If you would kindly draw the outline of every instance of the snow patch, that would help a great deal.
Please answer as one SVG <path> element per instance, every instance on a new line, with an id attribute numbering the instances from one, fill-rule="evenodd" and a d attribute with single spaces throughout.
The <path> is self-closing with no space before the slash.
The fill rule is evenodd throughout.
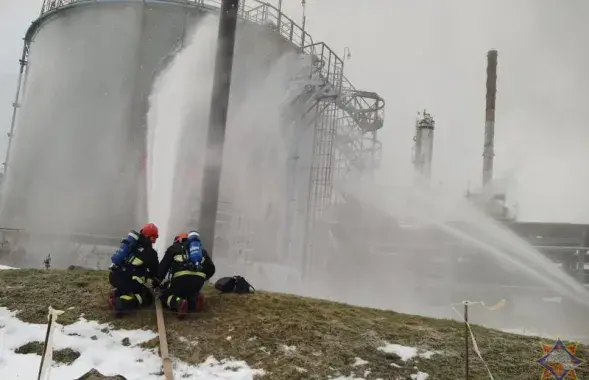
<path id="1" fill-rule="evenodd" d="M 356 357 L 355 360 L 354 364 L 352 366 L 356 367 L 358 366 L 362 366 L 368 364 L 369 362 L 358 357 Z"/>
<path id="2" fill-rule="evenodd" d="M 14 269 L 18 269 L 16 268 L 10 267 L 8 266 L 0 265 L 0 270 L 5 270 Z"/>
<path id="3" fill-rule="evenodd" d="M 413 358 L 417 356 L 417 348 L 388 343 L 385 342 L 384 346 L 378 348 L 378 350 L 386 353 L 390 353 L 398 355 L 402 359 L 400 360 L 406 361 Z"/>
<path id="4" fill-rule="evenodd" d="M 444 352 L 440 351 L 426 351 L 424 352 L 419 354 L 419 357 L 426 359 L 430 359 L 435 355 L 440 355 Z"/>
<path id="5" fill-rule="evenodd" d="M 416 374 L 411 374 L 411 376 L 410 376 L 412 380 L 427 380 L 429 377 L 430 376 L 426 373 L 418 371 L 418 373 Z"/>
<path id="6" fill-rule="evenodd" d="M 294 353 L 296 350 L 296 346 L 294 346 L 282 345 L 281 347 L 284 352 L 285 350 L 285 353 L 290 354 Z"/>
<path id="7" fill-rule="evenodd" d="M 406 361 L 414 358 L 419 357 L 426 359 L 430 359 L 434 355 L 442 353 L 439 351 L 426 351 L 419 353 L 417 348 L 413 347 L 399 345 L 386 342 L 384 346 L 378 348 L 378 350 L 384 352 L 384 353 L 395 354 L 401 358 L 401 360 Z"/>
<path id="8" fill-rule="evenodd" d="M 54 335 L 54 350 L 70 348 L 80 353 L 80 357 L 70 365 L 54 364 L 51 373 L 51 379 L 69 379 L 78 378 L 93 368 L 107 376 L 121 375 L 130 380 L 159 380 L 164 378 L 161 372 L 161 359 L 154 350 L 147 350 L 137 346 L 158 336 L 155 332 L 144 330 L 114 330 L 111 325 L 81 319 L 75 323 L 67 326 L 57 326 Z M 44 342 L 47 325 L 41 324 L 31 324 L 20 321 L 14 313 L 4 308 L 0 308 L 0 371 L 3 379 L 36 379 L 41 357 L 35 354 L 16 354 L 14 350 L 27 343 L 35 341 Z M 265 371 L 251 369 L 244 361 L 228 360 L 218 360 L 210 356 L 205 362 L 198 365 L 191 365 L 177 360 L 173 362 L 175 375 L 179 378 L 250 380 L 257 375 L 264 375 Z M 124 345 L 123 340 L 130 344 Z"/>
<path id="9" fill-rule="evenodd" d="M 184 337 L 178 337 L 179 341 L 187 345 L 192 346 L 196 346 L 198 345 L 198 341 L 191 341 Z"/>

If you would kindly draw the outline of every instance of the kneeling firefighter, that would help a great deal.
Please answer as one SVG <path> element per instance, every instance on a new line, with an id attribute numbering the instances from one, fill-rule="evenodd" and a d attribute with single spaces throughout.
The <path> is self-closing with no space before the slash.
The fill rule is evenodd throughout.
<path id="1" fill-rule="evenodd" d="M 157 277 L 159 262 L 157 252 L 152 248 L 158 237 L 158 227 L 152 223 L 148 223 L 138 232 L 132 231 L 122 240 L 120 248 L 115 252 L 111 258 L 112 263 L 110 268 L 109 281 L 114 289 L 109 298 L 109 305 L 118 317 L 127 311 L 152 304 L 153 300 L 152 292 L 147 287 L 147 280 L 151 279 L 154 286 L 158 286 L 160 281 Z"/>
<path id="2" fill-rule="evenodd" d="M 161 301 L 168 308 L 178 313 L 179 318 L 185 316 L 188 311 L 201 311 L 205 299 L 200 293 L 202 286 L 215 274 L 215 266 L 207 252 L 202 246 L 199 233 L 195 230 L 188 233 L 182 233 L 175 237 L 174 242 L 167 250 L 159 266 L 159 279 L 170 278 L 163 288 L 161 295 Z"/>

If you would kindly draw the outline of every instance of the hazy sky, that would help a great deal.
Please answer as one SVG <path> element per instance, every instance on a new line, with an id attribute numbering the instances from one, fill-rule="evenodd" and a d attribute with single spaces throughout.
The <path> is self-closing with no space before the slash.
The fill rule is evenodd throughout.
<path id="1" fill-rule="evenodd" d="M 493 48 L 499 50 L 496 137 L 496 177 L 506 177 L 512 198 L 519 203 L 520 219 L 541 221 L 552 220 L 589 223 L 589 121 L 589 69 L 589 50 L 584 42 L 589 34 L 589 2 L 585 0 L 493 0 L 307 0 L 307 26 L 316 41 L 325 41 L 338 52 L 343 53 L 344 47 L 349 47 L 353 58 L 346 62 L 346 74 L 358 88 L 379 92 L 387 101 L 385 128 L 380 135 L 384 148 L 384 161 L 379 180 L 391 183 L 406 183 L 409 178 L 414 120 L 416 111 L 425 107 L 437 121 L 433 168 L 435 180 L 463 192 L 470 181 L 471 189 L 481 184 L 481 178 L 484 120 L 486 51 Z M 8 129 L 22 37 L 31 19 L 38 14 L 41 0 L 3 0 L 0 15 L 0 124 Z M 298 21 L 301 16 L 301 0 L 284 0 L 285 11 Z M 5 138 L 3 133 L 0 148 L 4 150 Z"/>

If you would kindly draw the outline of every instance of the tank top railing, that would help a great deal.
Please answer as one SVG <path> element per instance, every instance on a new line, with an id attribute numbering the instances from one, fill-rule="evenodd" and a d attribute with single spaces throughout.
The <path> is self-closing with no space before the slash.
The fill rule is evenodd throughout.
<path id="1" fill-rule="evenodd" d="M 383 103 L 381 98 L 374 94 L 378 98 L 375 105 L 370 103 L 365 96 L 357 96 L 359 92 L 343 74 L 344 64 L 342 59 L 330 48 L 323 42 L 315 43 L 310 34 L 289 17 L 272 5 L 258 0 L 244 0 L 240 5 L 238 14 L 241 19 L 265 27 L 278 34 L 298 48 L 305 54 L 311 56 L 313 60 L 315 73 L 338 94 L 337 101 L 339 107 L 343 109 L 346 115 L 347 129 L 352 130 L 356 129 L 363 132 L 374 131 L 381 128 L 383 123 Z M 217 12 L 221 6 L 221 0 L 148 0 L 152 3 L 173 3 L 183 6 L 190 5 Z M 112 2 L 125 1 L 123 0 L 44 0 L 42 14 L 79 3 Z M 362 118 L 361 115 L 369 115 L 369 118 Z"/>
<path id="2" fill-rule="evenodd" d="M 304 46 L 313 44 L 313 39 L 306 31 L 290 18 L 273 6 L 273 5 L 256 0 L 247 0 L 240 2 L 240 6 L 238 14 L 240 18 L 262 26 L 268 26 L 301 49 Z M 45 0 L 42 6 L 41 15 L 69 6 L 81 3 L 98 3 L 119 2 L 122 0 Z M 190 5 L 212 10 L 219 10 L 221 6 L 221 0 L 152 0 L 149 2 L 158 3 L 174 3 L 180 5 Z"/>
<path id="3" fill-rule="evenodd" d="M 315 43 L 310 34 L 289 17 L 270 4 L 255 0 L 246 0 L 239 10 L 239 18 L 267 28 L 280 35 L 298 48 L 304 53 L 313 56 L 320 66 L 320 74 L 338 93 L 342 91 L 354 91 L 355 89 L 343 74 L 343 60 L 324 43 Z M 100 3 L 116 2 L 122 0 L 45 0 L 41 13 L 46 14 L 72 5 L 86 3 Z M 221 0 L 151 0 L 155 3 L 174 3 L 180 5 L 188 4 L 210 10 L 220 10 Z M 369 104 L 356 104 L 356 109 L 369 108 Z"/>

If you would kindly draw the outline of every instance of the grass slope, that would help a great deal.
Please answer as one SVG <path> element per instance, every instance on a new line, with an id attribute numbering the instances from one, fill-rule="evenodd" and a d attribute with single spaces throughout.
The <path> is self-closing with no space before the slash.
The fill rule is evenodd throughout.
<path id="1" fill-rule="evenodd" d="M 309 379 L 351 374 L 368 379 L 408 379 L 419 370 L 428 373 L 431 379 L 454 379 L 463 377 L 464 325 L 453 321 L 433 319 L 286 295 L 261 292 L 251 295 L 219 295 L 209 286 L 206 311 L 180 322 L 171 314 L 166 314 L 168 339 L 172 355 L 190 363 L 202 363 L 210 354 L 219 359 L 231 357 L 246 361 L 250 366 L 267 370 L 267 379 Z M 106 272 L 99 271 L 17 270 L 0 271 L 0 305 L 13 310 L 20 310 L 19 319 L 29 322 L 46 323 L 47 306 L 68 311 L 59 318 L 62 324 L 73 323 L 82 313 L 87 319 L 113 323 L 114 328 L 137 329 L 147 328 L 157 331 L 154 309 L 145 310 L 121 319 L 113 319 L 105 301 L 109 290 Z M 474 334 L 495 378 L 512 380 L 539 379 L 542 368 L 535 362 L 541 355 L 540 340 L 474 326 Z M 404 362 L 394 354 L 386 354 L 378 349 L 384 342 L 417 347 L 424 350 L 445 352 L 429 359 L 421 358 Z M 471 379 L 487 379 L 486 370 L 471 351 Z M 586 359 L 589 355 L 588 347 L 580 347 L 576 356 Z M 580 378 L 588 377 L 589 373 L 585 364 L 577 372 Z M 360 367 L 353 366 L 357 357 L 370 362 Z M 147 345 L 157 347 L 157 339 Z M 370 370 L 370 374 L 365 377 L 365 370 Z"/>

